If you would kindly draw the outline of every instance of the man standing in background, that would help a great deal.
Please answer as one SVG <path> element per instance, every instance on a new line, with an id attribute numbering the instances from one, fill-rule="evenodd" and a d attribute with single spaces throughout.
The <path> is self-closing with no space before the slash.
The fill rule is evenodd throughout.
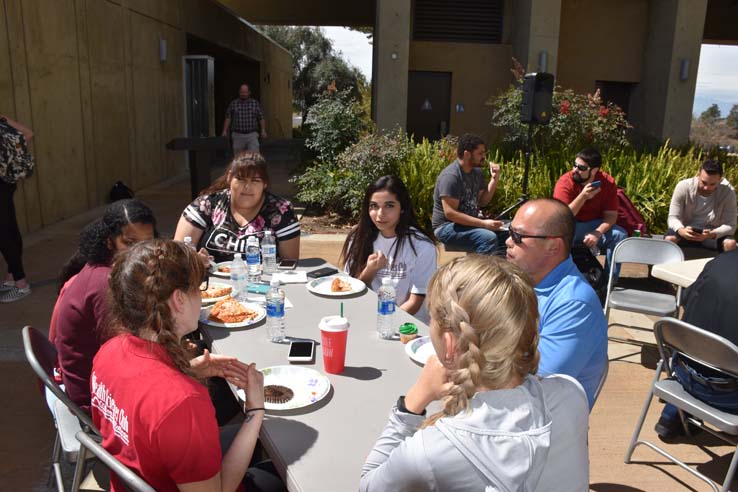
<path id="1" fill-rule="evenodd" d="M 233 100 L 229 105 L 226 113 L 222 136 L 227 137 L 230 129 L 232 132 L 233 154 L 235 155 L 244 150 L 259 152 L 259 135 L 263 139 L 267 138 L 266 126 L 264 117 L 259 102 L 251 98 L 250 89 L 247 84 L 242 84 L 239 90 L 239 98 Z"/>

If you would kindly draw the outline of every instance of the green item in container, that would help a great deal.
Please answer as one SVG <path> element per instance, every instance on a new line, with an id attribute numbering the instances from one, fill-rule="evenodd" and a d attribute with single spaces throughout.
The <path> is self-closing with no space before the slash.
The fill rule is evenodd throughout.
<path id="1" fill-rule="evenodd" d="M 418 330 L 415 324 L 411 323 L 403 323 L 399 328 L 399 333 L 404 335 L 408 335 L 417 334 Z"/>

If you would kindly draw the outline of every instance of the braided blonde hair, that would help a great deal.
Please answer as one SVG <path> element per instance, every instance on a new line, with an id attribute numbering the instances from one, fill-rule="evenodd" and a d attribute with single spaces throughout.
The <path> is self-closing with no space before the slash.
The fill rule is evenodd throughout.
<path id="1" fill-rule="evenodd" d="M 430 282 L 427 293 L 428 311 L 438 330 L 453 333 L 457 339 L 458 365 L 450 372 L 451 390 L 443 401 L 443 410 L 429 417 L 424 423 L 424 427 L 432 425 L 440 418 L 453 415 L 469 408 L 469 399 L 482 387 L 490 389 L 504 388 L 516 375 L 521 378 L 537 372 L 539 357 L 537 346 L 539 337 L 537 300 L 530 278 L 518 267 L 498 257 L 467 255 L 453 260 L 437 270 Z"/>
<path id="2" fill-rule="evenodd" d="M 154 341 L 162 345 L 170 356 L 175 366 L 185 374 L 191 375 L 189 359 L 193 355 L 177 334 L 171 310 L 167 301 L 175 290 L 190 292 L 197 290 L 205 274 L 205 268 L 194 250 L 182 243 L 169 240 L 155 239 L 138 243 L 117 256 L 114 262 L 110 278 L 109 304 L 110 308 L 111 327 L 118 332 L 127 332 L 140 337 L 145 332 L 154 333 Z"/>

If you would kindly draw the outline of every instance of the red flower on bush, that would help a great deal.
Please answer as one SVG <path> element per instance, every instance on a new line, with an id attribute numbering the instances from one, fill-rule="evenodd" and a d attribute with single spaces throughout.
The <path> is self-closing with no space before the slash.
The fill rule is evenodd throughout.
<path id="1" fill-rule="evenodd" d="M 599 112 L 599 116 L 604 118 L 605 117 L 609 114 L 609 110 L 608 108 L 604 106 L 600 106 Z"/>
<path id="2" fill-rule="evenodd" d="M 560 107 L 559 109 L 560 113 L 565 115 L 569 113 L 569 110 L 571 106 L 571 102 L 567 100 L 565 100 L 561 102 Z"/>

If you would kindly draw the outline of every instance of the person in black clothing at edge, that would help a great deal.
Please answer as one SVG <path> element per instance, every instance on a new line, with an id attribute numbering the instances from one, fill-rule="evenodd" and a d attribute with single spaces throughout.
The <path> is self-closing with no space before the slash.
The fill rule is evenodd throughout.
<path id="1" fill-rule="evenodd" d="M 683 321 L 687 322 L 707 331 L 717 334 L 738 345 L 738 294 L 735 289 L 735 283 L 738 276 L 738 249 L 720 255 L 708 263 L 695 282 L 686 290 L 685 297 Z M 718 371 L 703 366 L 676 354 L 674 363 L 675 377 L 689 393 L 700 400 L 728 413 L 738 414 L 738 380 Z M 667 403 L 655 428 L 660 437 L 668 439 L 685 433 L 679 417 L 677 408 Z"/>

